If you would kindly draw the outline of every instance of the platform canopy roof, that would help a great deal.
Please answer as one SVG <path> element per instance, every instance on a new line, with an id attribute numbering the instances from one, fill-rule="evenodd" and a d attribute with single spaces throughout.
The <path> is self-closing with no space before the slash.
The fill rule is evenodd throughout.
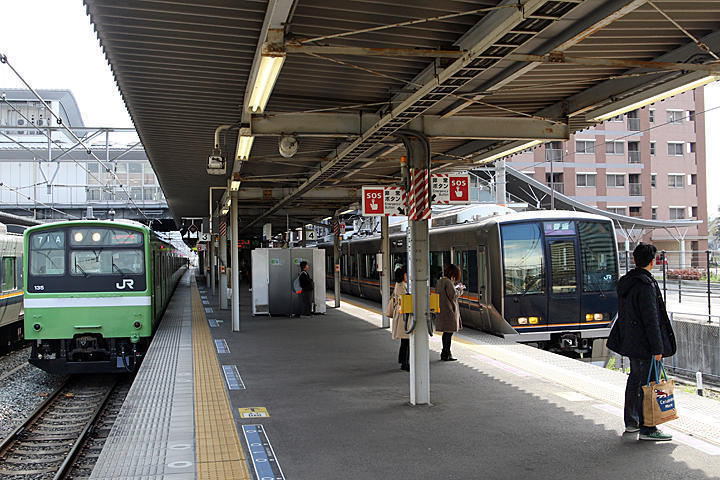
<path id="1" fill-rule="evenodd" d="M 229 161 L 228 174 L 239 180 L 241 227 L 247 234 L 271 220 L 282 226 L 320 219 L 357 201 L 360 185 L 397 183 L 400 176 L 400 158 L 405 152 L 396 134 L 403 129 L 414 129 L 430 137 L 434 170 L 461 170 L 492 162 L 504 153 L 530 145 L 530 141 L 562 140 L 611 114 L 678 87 L 704 83 L 720 71 L 714 64 L 720 51 L 720 0 L 685 1 L 651 0 L 416 0 L 407 3 L 384 0 L 127 0 L 84 0 L 121 92 L 176 219 L 209 216 L 209 186 L 226 186 L 227 176 L 208 176 L 206 166 L 218 125 L 233 125 L 219 134 L 219 145 Z M 295 135 L 300 146 L 291 159 L 278 154 L 280 135 Z M 239 131 L 254 138 L 248 160 L 235 160 Z M 254 113 L 249 113 L 253 91 L 269 93 L 269 101 Z M 219 206 L 223 192 L 217 189 L 211 207 Z"/>

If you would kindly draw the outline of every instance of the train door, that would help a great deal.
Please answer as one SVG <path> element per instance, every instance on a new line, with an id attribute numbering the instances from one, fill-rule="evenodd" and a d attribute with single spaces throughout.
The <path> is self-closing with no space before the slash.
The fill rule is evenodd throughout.
<path id="1" fill-rule="evenodd" d="M 578 257 L 576 253 L 579 249 L 576 236 L 558 237 L 546 237 L 546 247 L 548 263 L 549 283 L 548 305 L 547 309 L 548 317 L 548 326 L 577 323 L 580 315 L 580 293 L 578 289 L 578 276 L 579 268 L 577 263 Z"/>
<path id="2" fill-rule="evenodd" d="M 477 250 L 477 263 L 478 301 L 480 305 L 490 305 L 490 289 L 488 273 L 487 254 L 486 246 L 480 246 Z"/>

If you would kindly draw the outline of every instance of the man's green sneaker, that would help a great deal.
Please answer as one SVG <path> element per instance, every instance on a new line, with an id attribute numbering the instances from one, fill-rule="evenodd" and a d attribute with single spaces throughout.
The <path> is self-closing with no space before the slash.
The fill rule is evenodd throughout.
<path id="1" fill-rule="evenodd" d="M 639 440 L 654 441 L 668 441 L 672 440 L 672 435 L 665 433 L 659 430 L 657 430 L 649 434 L 639 434 Z"/>

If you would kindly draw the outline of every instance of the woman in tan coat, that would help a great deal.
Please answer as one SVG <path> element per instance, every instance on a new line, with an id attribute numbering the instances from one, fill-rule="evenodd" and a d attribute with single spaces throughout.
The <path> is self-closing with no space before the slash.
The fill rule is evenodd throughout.
<path id="1" fill-rule="evenodd" d="M 404 315 L 400 314 L 397 307 L 399 305 L 401 296 L 407 293 L 407 274 L 403 268 L 399 268 L 394 272 L 396 284 L 392 296 L 392 300 L 394 307 L 393 311 L 392 334 L 392 339 L 400 339 L 400 348 L 398 358 L 402 370 L 409 371 L 409 335 L 405 331 Z"/>
<path id="2" fill-rule="evenodd" d="M 444 276 L 439 279 L 435 287 L 439 297 L 439 302 L 440 312 L 436 315 L 435 322 L 435 326 L 438 331 L 443 332 L 442 339 L 443 348 L 441 354 L 441 361 L 455 361 L 451 353 L 451 346 L 452 336 L 454 332 L 459 331 L 462 327 L 458 299 L 463 290 L 457 291 L 455 285 L 460 279 L 461 275 L 459 268 L 453 264 L 449 264 L 445 269 Z"/>

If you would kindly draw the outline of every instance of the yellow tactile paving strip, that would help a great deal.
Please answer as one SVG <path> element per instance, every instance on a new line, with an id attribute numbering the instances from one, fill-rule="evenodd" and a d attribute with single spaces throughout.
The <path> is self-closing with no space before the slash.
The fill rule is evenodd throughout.
<path id="1" fill-rule="evenodd" d="M 200 296 L 195 283 L 192 287 L 192 320 L 195 426 L 196 443 L 197 479 L 251 479 L 230 405 L 226 392 L 224 382 Z"/>

